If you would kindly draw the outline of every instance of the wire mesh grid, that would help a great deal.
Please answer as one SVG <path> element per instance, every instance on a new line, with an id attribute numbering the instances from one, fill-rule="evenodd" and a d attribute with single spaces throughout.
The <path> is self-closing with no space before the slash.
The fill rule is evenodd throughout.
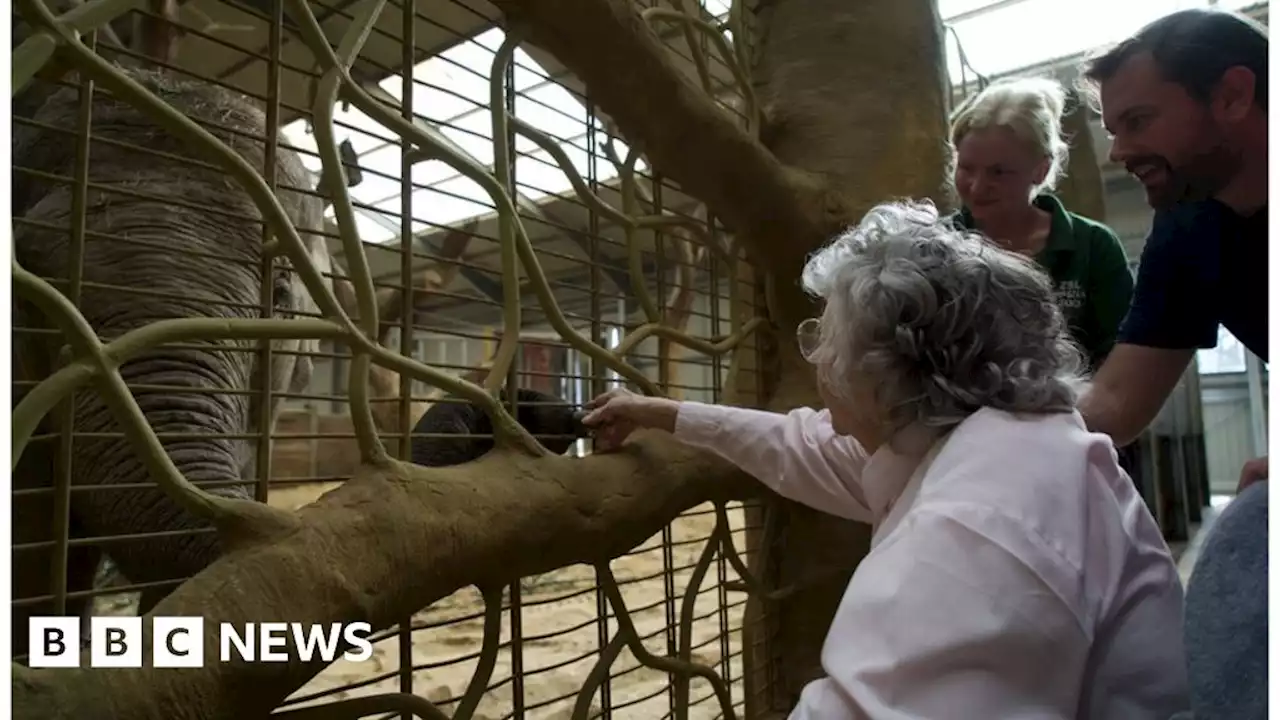
<path id="1" fill-rule="evenodd" d="M 572 329 L 622 357 L 668 396 L 697 401 L 751 404 L 760 392 L 756 343 L 746 331 L 734 350 L 712 357 L 656 336 L 632 343 L 655 309 L 665 326 L 718 341 L 740 331 L 761 306 L 756 273 L 699 202 L 660 178 L 593 107 L 587 90 L 546 54 L 522 45 L 503 68 L 504 34 L 487 4 L 385 4 L 349 74 L 370 95 L 506 186 L 560 314 Z M 371 661 L 338 660 L 291 697 L 286 708 L 394 691 L 424 695 L 447 713 L 477 717 L 718 717 L 724 714 L 710 683 L 649 667 L 617 642 L 619 598 L 649 653 L 699 661 L 723 679 L 737 714 L 743 712 L 743 581 L 713 536 L 718 509 L 707 504 L 688 512 L 610 567 L 621 596 L 610 600 L 596 568 L 573 566 L 512 583 L 489 609 L 477 588 L 465 588 L 379 634 Z M 472 178 L 407 142 L 364 113 L 341 103 L 333 110 L 333 126 L 364 258 L 376 289 L 380 344 L 457 378 L 496 382 L 537 391 L 570 408 L 628 379 L 564 340 L 537 294 L 536 280 L 502 253 L 504 215 Z M 181 306 L 188 315 L 270 316 L 280 311 L 280 267 L 223 252 L 168 248 L 139 218 L 113 223 L 111 205 L 150 201 L 182 205 L 182 192 L 151 198 L 120 175 L 191 159 L 111 137 L 112 120 L 95 116 L 105 90 L 75 73 L 55 78 L 33 78 L 30 95 L 61 98 L 72 111 L 60 116 L 16 105 L 14 126 L 62 148 L 62 172 L 21 158 L 48 159 L 40 153 L 14 154 L 15 222 L 20 258 L 23 238 L 60 238 L 66 270 L 38 274 L 82 308 L 86 291 L 105 307 L 97 319 L 159 302 L 163 310 L 137 312 L 139 322 Z M 323 73 L 283 4 L 197 0 L 179 6 L 178 43 L 167 58 L 148 51 L 148 34 L 175 16 L 141 9 L 85 40 L 100 56 L 124 64 L 145 65 L 249 95 L 280 132 L 250 139 L 268 167 L 291 148 L 301 155 L 306 187 L 325 199 L 323 227 L 306 228 L 326 238 L 338 300 L 354 319 L 359 313 L 352 277 L 333 195 L 326 195 L 313 113 Z M 150 547 L 213 531 L 174 528 L 162 534 L 93 533 L 108 523 L 79 520 L 112 504 L 107 498 L 87 508 L 84 499 L 152 485 L 139 462 L 115 469 L 123 433 L 86 430 L 75 418 L 80 398 L 56 418 L 33 434 L 16 475 L 66 476 L 63 485 L 15 483 L 15 506 L 52 519 L 51 532 L 15 538 L 14 559 L 53 569 L 44 587 L 15 585 L 15 605 L 33 613 L 131 614 L 144 610 L 191 574 L 147 570 L 145 578 L 124 576 L 115 557 L 145 557 Z M 202 394 L 269 427 L 272 403 L 280 403 L 269 442 L 267 432 L 220 433 L 223 441 L 244 441 L 234 452 L 257 500 L 285 509 L 300 508 L 352 475 L 362 456 L 349 409 L 350 350 L 343 340 L 324 340 L 313 351 L 245 340 L 225 352 L 254 356 L 256 372 L 286 358 L 311 358 L 311 377 L 299 388 L 248 376 L 231 383 L 158 383 L 167 373 L 146 373 L 129 387 L 137 398 L 169 398 L 168 412 L 180 413 L 184 396 Z M 428 383 L 374 365 L 368 378 L 374 424 L 392 457 L 407 458 L 418 439 L 461 436 L 414 432 L 426 409 L 456 401 Z M 689 25 L 656 23 L 655 28 L 678 62 L 728 107 L 738 107 L 732 68 Z M 259 292 L 249 303 L 148 279 L 174 262 L 217 277 L 232 265 L 256 275 Z M 57 368 L 66 343 L 39 313 L 15 315 L 14 346 L 42 356 L 31 367 Z M 312 2 L 314 17 L 335 48 L 371 2 Z M 208 443 L 218 437 L 186 416 L 154 430 L 174 458 L 183 442 Z M 731 503 L 723 520 L 740 557 L 749 557 L 742 507 Z M 628 233 L 609 209 L 684 221 Z M 691 10 L 731 39 L 729 9 L 710 0 Z M 506 107 L 509 154 L 494 142 L 491 103 Z M 514 344 L 504 338 L 511 291 L 517 291 L 521 317 Z M 108 267 L 85 268 L 83 257 L 150 269 L 121 273 L 115 285 Z M 191 212 L 224 212 L 228 223 L 243 222 L 232 209 L 212 207 L 191 196 Z M 498 645 L 491 676 L 478 675 L 487 638 Z M 66 212 L 37 212 L 41 190 L 59 198 Z M 15 374 L 15 397 L 28 393 L 43 377 Z M 127 167 L 99 183 L 96 163 L 110 160 Z M 104 343 L 139 324 L 129 320 L 98 332 Z M 486 685 L 482 701 L 462 698 L 477 677 Z M 272 188 L 288 187 L 290 178 L 263 171 Z M 591 453 L 590 440 L 575 439 L 569 454 Z M 95 442 L 115 450 L 93 456 L 79 449 Z M 235 483 L 190 479 L 206 489 Z"/>

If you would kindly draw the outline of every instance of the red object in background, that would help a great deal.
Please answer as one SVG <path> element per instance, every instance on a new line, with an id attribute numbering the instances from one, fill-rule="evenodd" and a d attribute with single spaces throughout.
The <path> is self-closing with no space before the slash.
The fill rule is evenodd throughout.
<path id="1" fill-rule="evenodd" d="M 553 364 L 553 348 L 545 345 L 537 344 L 522 344 L 522 358 L 521 368 L 523 376 L 522 387 L 550 394 L 557 394 L 558 384 L 558 378 L 551 376 L 555 371 Z"/>

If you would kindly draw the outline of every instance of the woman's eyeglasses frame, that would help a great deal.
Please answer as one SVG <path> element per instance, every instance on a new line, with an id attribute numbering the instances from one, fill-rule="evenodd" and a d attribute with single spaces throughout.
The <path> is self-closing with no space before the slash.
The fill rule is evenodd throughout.
<path id="1" fill-rule="evenodd" d="M 798 347 L 803 358 L 809 361 L 814 357 L 821 341 L 821 320 L 815 316 L 801 322 L 796 328 L 796 338 Z"/>

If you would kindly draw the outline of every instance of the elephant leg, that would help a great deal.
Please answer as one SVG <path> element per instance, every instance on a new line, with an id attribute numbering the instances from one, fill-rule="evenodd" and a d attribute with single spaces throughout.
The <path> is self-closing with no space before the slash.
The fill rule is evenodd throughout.
<path id="1" fill-rule="evenodd" d="M 67 587 L 69 596 L 66 601 L 66 615 L 81 617 L 81 645 L 87 647 L 91 627 L 90 622 L 94 607 L 94 597 L 83 596 L 71 597 L 70 593 L 79 593 L 93 590 L 98 567 L 103 557 L 101 550 L 95 547 L 83 546 L 73 546 L 68 550 Z"/>
<path id="2" fill-rule="evenodd" d="M 48 540 L 37 532 L 41 526 L 47 531 L 52 519 L 52 514 L 46 511 L 42 512 L 36 506 L 42 504 L 32 497 L 30 502 L 24 502 L 28 498 L 14 497 L 12 525 L 14 532 L 15 546 L 12 553 L 13 573 L 12 577 L 13 601 L 11 608 L 11 652 L 15 659 L 21 657 L 24 661 L 29 649 L 29 624 L 32 617 L 52 614 L 55 605 L 51 599 L 31 602 L 34 598 L 49 595 L 53 584 L 53 565 L 51 548 L 22 549 L 23 544 Z"/>
<path id="3" fill-rule="evenodd" d="M 125 615 L 133 613 L 122 612 L 122 602 L 111 602 L 110 597 L 122 595 L 134 598 L 140 593 L 124 591 L 133 582 L 121 572 L 113 559 L 107 553 L 102 553 L 97 564 L 93 579 L 93 585 L 96 592 L 95 596 L 86 600 L 82 620 L 82 636 L 87 638 L 91 624 L 90 618 L 96 614 L 107 615 Z M 117 593 L 105 592 L 113 589 L 117 589 Z M 123 604 L 127 608 L 128 601 Z"/>
<path id="4" fill-rule="evenodd" d="M 67 586 L 68 593 L 80 593 L 91 591 L 94 587 L 97 571 L 103 559 L 103 551 L 94 545 L 76 545 L 68 548 Z M 91 612 L 94 598 L 85 596 L 68 597 L 66 604 L 67 615 L 85 616 Z M 72 516 L 70 528 L 72 538 L 82 538 L 87 536 Z"/>
<path id="5" fill-rule="evenodd" d="M 13 565 L 12 652 L 14 656 L 25 656 L 29 651 L 29 622 L 32 617 L 55 614 L 54 582 L 56 573 L 54 523 L 55 512 L 53 492 L 19 493 L 13 498 L 12 523 L 15 547 L 12 556 Z M 68 546 L 65 573 L 67 594 L 89 591 L 92 587 L 94 574 L 102 552 L 94 546 Z M 32 447 L 24 456 L 15 475 L 15 487 L 29 490 L 41 487 L 30 483 L 37 466 L 51 454 Z M 82 618 L 91 606 L 88 597 L 67 597 L 63 614 Z M 80 533 L 73 521 L 68 530 L 71 538 L 79 537 Z M 20 546 L 42 542 L 42 547 L 24 548 Z M 42 479 L 48 479 L 53 474 L 45 470 Z M 27 602 L 42 597 L 39 601 Z"/>
<path id="6" fill-rule="evenodd" d="M 14 545 L 11 552 L 13 601 L 11 607 L 11 652 L 15 659 L 21 657 L 23 662 L 29 650 L 29 621 L 34 616 L 53 614 L 54 606 L 52 599 L 37 601 L 33 599 L 50 595 L 53 587 L 53 547 L 47 544 L 53 540 L 53 493 L 46 490 L 53 475 L 54 459 L 50 443 L 33 442 L 26 449 L 12 475 L 14 492 L 12 496 L 11 521 Z M 37 543 L 47 543 L 39 547 L 26 547 Z"/>
<path id="7" fill-rule="evenodd" d="M 66 615 L 81 617 L 81 644 L 87 648 L 91 626 L 90 620 L 94 607 L 94 597 L 81 595 L 72 597 L 72 593 L 82 593 L 92 591 L 95 587 L 99 568 L 104 559 L 104 552 L 96 546 L 88 545 L 79 545 L 68 548 L 67 584 L 68 596 L 66 603 Z M 72 538 L 84 538 L 85 534 L 73 515 L 70 525 Z"/>

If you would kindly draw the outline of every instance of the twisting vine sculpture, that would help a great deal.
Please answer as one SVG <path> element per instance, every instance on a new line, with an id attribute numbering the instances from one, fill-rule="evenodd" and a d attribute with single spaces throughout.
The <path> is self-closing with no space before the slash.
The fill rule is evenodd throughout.
<path id="1" fill-rule="evenodd" d="M 336 49 L 328 42 L 307 0 L 285 0 L 288 11 L 323 71 L 311 107 L 326 193 L 332 200 L 359 319 L 355 323 L 307 253 L 298 232 L 260 172 L 215 137 L 88 48 L 79 37 L 142 4 L 143 0 L 93 0 L 58 16 L 41 0 L 14 0 L 35 33 L 13 51 L 13 91 L 15 96 L 54 59 L 132 104 L 163 129 L 180 138 L 234 178 L 259 208 L 272 234 L 266 252 L 287 256 L 322 312 L 321 319 L 176 319 L 152 323 L 103 344 L 70 299 L 12 259 L 11 270 L 15 288 L 55 321 L 70 345 L 71 361 L 28 393 L 13 411 L 14 468 L 42 418 L 79 387 L 92 383 L 102 394 L 156 483 L 187 511 L 211 520 L 228 537 L 242 542 L 276 536 L 297 528 L 296 515 L 260 503 L 210 494 L 188 481 L 170 459 L 118 371 L 121 364 L 163 344 L 179 341 L 234 339 L 326 339 L 350 343 L 353 359 L 349 370 L 350 406 L 362 462 L 380 469 L 395 465 L 378 437 L 369 394 L 369 375 L 374 364 L 475 402 L 493 417 L 497 444 L 537 456 L 547 451 L 516 422 L 497 397 L 516 353 L 521 323 L 519 293 L 507 293 L 503 309 L 504 332 L 490 370 L 480 384 L 457 378 L 400 354 L 379 343 L 378 304 L 334 136 L 334 106 L 347 101 L 421 151 L 418 157 L 440 159 L 483 188 L 497 209 L 503 284 L 513 289 L 523 268 L 551 325 L 568 344 L 653 395 L 660 392 L 655 382 L 622 359 L 649 336 L 715 357 L 732 351 L 765 322 L 761 316 L 743 320 L 736 273 L 738 249 L 715 246 L 697 220 L 662 213 L 638 214 L 642 194 L 634 175 L 640 152 L 632 147 L 625 159 L 614 157 L 620 172 L 622 209 L 613 208 L 591 191 L 554 139 L 504 111 L 505 78 L 520 36 L 510 31 L 494 57 L 490 79 L 494 171 L 455 151 L 450 142 L 432 128 L 415 125 L 377 99 L 351 76 L 351 68 L 385 7 L 385 0 L 363 3 Z M 550 153 L 584 204 L 625 228 L 633 286 L 646 320 L 611 351 L 575 331 L 562 314 L 512 200 L 507 126 Z M 637 230 L 671 228 L 729 261 L 735 330 L 723 338 L 697 338 L 670 326 L 643 279 Z M 627 647 L 642 664 L 676 677 L 677 718 L 688 718 L 690 678 L 702 677 L 712 685 L 725 718 L 736 717 L 726 684 L 711 668 L 690 661 L 694 601 L 717 550 L 724 554 L 752 593 L 777 595 L 752 577 L 732 544 L 724 502 L 716 502 L 716 526 L 697 563 L 681 609 L 678 657 L 661 657 L 644 649 L 607 561 L 596 567 L 620 626 L 580 691 L 572 717 L 585 719 L 592 699 L 621 649 Z M 721 29 L 688 14 L 673 0 L 673 7 L 641 11 L 644 21 L 680 24 L 688 41 L 703 89 L 713 93 L 706 59 L 696 52 L 698 36 L 707 38 L 737 82 L 748 132 L 759 132 L 759 112 L 750 83 L 741 2 L 733 3 L 729 21 L 736 43 L 730 44 Z M 281 712 L 289 719 L 354 717 L 398 709 L 426 718 L 447 717 L 427 699 L 404 694 L 388 694 Z M 468 720 L 479 704 L 496 664 L 502 585 L 478 586 L 485 601 L 485 633 L 478 668 L 453 718 Z"/>

